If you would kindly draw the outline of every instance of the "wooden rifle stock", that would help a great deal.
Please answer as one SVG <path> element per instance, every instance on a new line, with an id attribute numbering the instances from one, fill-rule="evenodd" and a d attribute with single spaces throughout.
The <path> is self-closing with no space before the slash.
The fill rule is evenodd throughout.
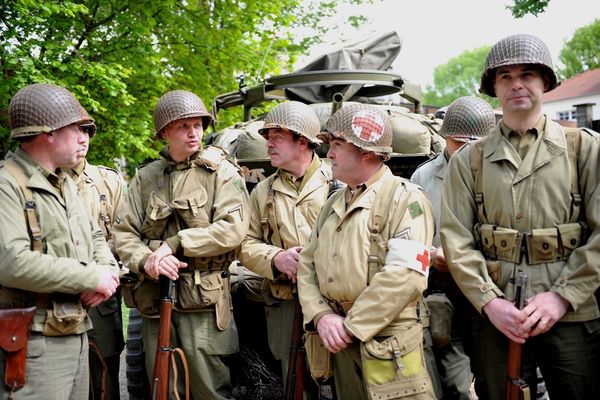
<path id="1" fill-rule="evenodd" d="M 303 340 L 303 316 L 300 302 L 296 300 L 294 315 L 294 319 L 288 369 L 286 380 L 285 393 L 285 400 L 302 400 L 303 396 L 305 380 L 305 362 Z"/>
<path id="2" fill-rule="evenodd" d="M 173 292 L 174 282 L 165 276 L 161 275 L 159 279 L 161 295 L 159 328 L 152 382 L 152 400 L 167 400 L 169 387 L 169 362 L 170 356 L 173 350 L 170 346 L 170 337 L 171 317 L 173 305 Z"/>
<path id="3" fill-rule="evenodd" d="M 526 381 L 521 376 L 521 362 L 522 344 L 517 343 L 509 340 L 507 367 L 507 378 L 505 396 L 506 400 L 525 400 L 529 400 L 529 396 L 523 399 L 521 395 L 523 393 L 530 393 Z M 520 270 L 519 270 L 515 279 L 515 305 L 518 309 L 522 309 L 525 304 L 525 292 L 527 281 L 527 274 Z"/>

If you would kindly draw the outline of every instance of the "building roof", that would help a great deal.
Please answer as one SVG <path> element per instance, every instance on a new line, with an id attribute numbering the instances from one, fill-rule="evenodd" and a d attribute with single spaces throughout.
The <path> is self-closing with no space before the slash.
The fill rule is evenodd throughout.
<path id="1" fill-rule="evenodd" d="M 544 94 L 543 102 L 548 102 L 557 101 L 587 96 L 596 94 L 600 94 L 600 68 L 589 70 L 561 82 L 561 83 L 557 88 Z"/>

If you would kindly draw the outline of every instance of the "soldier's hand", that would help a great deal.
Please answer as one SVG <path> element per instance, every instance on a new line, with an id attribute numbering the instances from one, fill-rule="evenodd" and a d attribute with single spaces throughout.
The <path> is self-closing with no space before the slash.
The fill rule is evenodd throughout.
<path id="1" fill-rule="evenodd" d="M 437 271 L 443 272 L 450 273 L 448 268 L 442 246 L 435 248 L 431 251 L 430 256 L 431 260 L 431 264 Z"/>
<path id="2" fill-rule="evenodd" d="M 495 298 L 486 304 L 483 309 L 492 324 L 506 336 L 511 340 L 517 343 L 524 343 L 526 338 L 529 336 L 528 330 L 526 331 L 522 329 L 522 325 L 528 316 L 523 311 L 518 309 L 512 302 L 502 298 Z"/>
<path id="3" fill-rule="evenodd" d="M 165 241 L 159 248 L 150 255 L 144 266 L 144 270 L 147 275 L 153 279 L 158 280 L 159 275 L 164 275 L 172 280 L 176 280 L 178 277 L 178 269 L 187 267 L 187 264 L 178 260 L 175 256 L 172 255 L 172 250 Z"/>
<path id="4" fill-rule="evenodd" d="M 344 317 L 336 314 L 326 314 L 320 318 L 317 324 L 317 330 L 322 340 L 324 345 L 330 352 L 335 353 L 343 350 L 348 347 L 348 345 L 352 343 L 353 337 L 344 326 Z"/>
<path id="5" fill-rule="evenodd" d="M 569 302 L 557 293 L 553 292 L 544 292 L 533 296 L 528 300 L 528 304 L 521 310 L 528 316 L 522 325 L 522 329 L 528 331 L 530 336 L 535 336 L 548 331 L 566 313 L 569 306 Z"/>
<path id="6" fill-rule="evenodd" d="M 84 305 L 90 307 L 94 307 L 100 304 L 105 301 L 104 299 L 104 295 L 100 293 L 94 292 L 92 293 L 86 292 L 80 294 L 80 299 L 83 304 Z"/>
<path id="7" fill-rule="evenodd" d="M 302 246 L 297 246 L 281 251 L 274 257 L 273 262 L 274 266 L 281 272 L 287 275 L 292 282 L 296 282 L 298 263 L 299 259 L 299 255 L 302 250 Z"/>

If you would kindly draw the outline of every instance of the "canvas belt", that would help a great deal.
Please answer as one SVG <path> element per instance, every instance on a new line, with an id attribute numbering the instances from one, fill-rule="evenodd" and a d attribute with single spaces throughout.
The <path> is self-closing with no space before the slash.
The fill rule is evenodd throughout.
<path id="1" fill-rule="evenodd" d="M 0 307 L 7 308 L 14 308 L 34 306 L 40 309 L 52 309 L 52 293 L 38 293 L 22 290 L 4 287 L 0 287 Z"/>
<path id="2" fill-rule="evenodd" d="M 327 299 L 326 300 L 334 312 L 339 315 L 346 317 L 349 311 L 353 305 L 355 301 L 339 301 Z M 401 312 L 396 318 L 405 319 L 418 319 L 418 313 L 416 304 L 410 305 L 404 308 Z"/>
<path id="3" fill-rule="evenodd" d="M 487 224 L 479 224 L 475 226 L 475 236 L 480 249 L 486 258 L 494 260 L 499 260 L 519 264 L 523 263 L 534 265 L 567 260 L 573 251 L 581 245 L 585 232 L 584 226 L 579 223 L 570 223 L 555 226 L 551 228 L 535 229 L 530 232 L 521 232 L 513 229 Z"/>
<path id="4" fill-rule="evenodd" d="M 220 271 L 224 271 L 228 270 L 230 265 L 236 259 L 235 255 L 235 251 L 231 251 L 221 255 L 213 257 L 183 257 L 183 259 L 188 265 L 187 269 L 185 269 L 182 271 L 189 270 L 190 272 L 195 271 L 207 272 Z"/>

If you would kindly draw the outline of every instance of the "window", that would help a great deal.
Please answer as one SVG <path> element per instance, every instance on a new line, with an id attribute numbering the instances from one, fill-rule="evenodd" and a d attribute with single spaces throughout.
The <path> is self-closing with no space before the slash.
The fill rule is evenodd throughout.
<path id="1" fill-rule="evenodd" d="M 577 114 L 576 110 L 569 110 L 571 111 L 566 111 L 558 112 L 558 119 L 564 121 L 576 121 L 577 119 Z"/>

